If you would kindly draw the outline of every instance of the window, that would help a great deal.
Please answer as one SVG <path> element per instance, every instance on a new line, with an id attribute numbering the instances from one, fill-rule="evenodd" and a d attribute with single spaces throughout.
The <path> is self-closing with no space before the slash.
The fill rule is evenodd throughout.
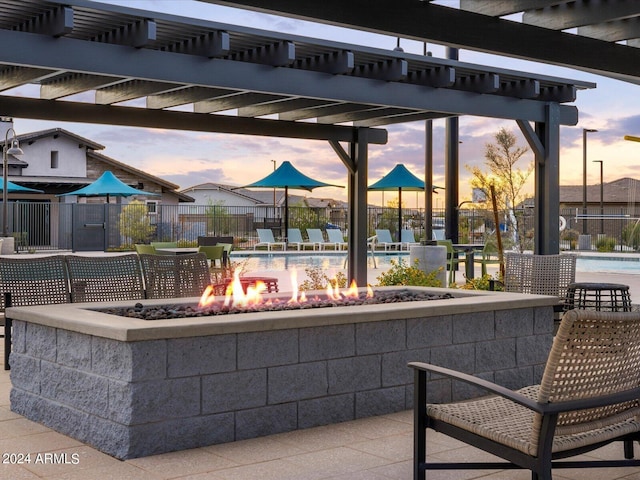
<path id="1" fill-rule="evenodd" d="M 146 202 L 148 214 L 151 215 L 156 215 L 158 210 L 157 208 L 158 204 L 158 202 L 156 201 L 149 201 L 149 200 Z"/>
<path id="2" fill-rule="evenodd" d="M 59 166 L 59 158 L 58 151 L 51 151 L 51 169 L 57 169 Z"/>

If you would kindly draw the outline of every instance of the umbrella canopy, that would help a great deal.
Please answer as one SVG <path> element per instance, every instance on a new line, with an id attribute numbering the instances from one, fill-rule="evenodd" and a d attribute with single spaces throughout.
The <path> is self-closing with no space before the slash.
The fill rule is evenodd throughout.
<path id="1" fill-rule="evenodd" d="M 81 196 L 106 196 L 108 201 L 110 196 L 125 197 L 136 195 L 144 195 L 155 196 L 160 194 L 143 191 L 136 189 L 126 184 L 120 180 L 110 171 L 105 171 L 99 178 L 90 184 L 77 190 L 59 195 L 64 196 L 74 195 Z"/>
<path id="2" fill-rule="evenodd" d="M 290 188 L 311 191 L 315 188 L 322 187 L 344 187 L 319 181 L 305 175 L 298 170 L 288 161 L 283 161 L 281 165 L 271 173 L 262 179 L 240 188 L 285 188 L 285 222 L 284 233 L 288 232 L 288 189 Z"/>
<path id="3" fill-rule="evenodd" d="M 44 191 L 27 187 L 22 186 L 14 183 L 10 181 L 7 181 L 7 193 L 44 193 Z M 3 186 L 3 181 L 0 181 L 0 192 L 2 192 L 4 187 Z"/>
<path id="4" fill-rule="evenodd" d="M 397 164 L 389 173 L 367 188 L 371 191 L 381 191 L 398 190 L 399 194 L 398 209 L 398 241 L 401 241 L 402 221 L 402 205 L 401 198 L 403 190 L 410 191 L 425 191 L 425 182 L 417 177 L 412 173 L 402 164 Z M 433 189 L 438 188 L 434 186 Z"/>

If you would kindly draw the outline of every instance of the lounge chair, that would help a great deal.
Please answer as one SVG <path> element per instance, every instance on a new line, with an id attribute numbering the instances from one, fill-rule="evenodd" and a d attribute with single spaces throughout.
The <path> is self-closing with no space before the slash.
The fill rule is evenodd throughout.
<path id="1" fill-rule="evenodd" d="M 300 229 L 296 228 L 288 228 L 287 244 L 291 246 L 295 246 L 299 250 L 304 250 L 306 246 L 311 246 L 315 251 L 315 243 L 310 241 L 304 241 L 301 233 Z"/>
<path id="2" fill-rule="evenodd" d="M 390 231 L 387 229 L 376 229 L 376 241 L 378 245 L 382 245 L 384 247 L 385 251 L 390 249 L 394 249 L 398 250 L 401 248 L 402 242 L 397 242 L 393 241 Z"/>
<path id="3" fill-rule="evenodd" d="M 273 233 L 271 229 L 257 229 L 257 233 L 259 238 L 259 243 L 255 244 L 255 248 L 262 246 L 266 246 L 268 251 L 272 250 L 273 246 L 279 246 L 282 250 L 286 250 L 286 242 L 277 242 L 274 237 Z"/>
<path id="4" fill-rule="evenodd" d="M 324 237 L 320 229 L 307 229 L 306 231 L 310 241 L 317 245 L 319 250 L 323 250 L 326 246 L 333 245 L 333 243 L 325 241 Z"/>
<path id="5" fill-rule="evenodd" d="M 422 363 L 409 363 L 414 370 L 414 480 L 425 479 L 426 471 L 434 469 L 491 469 L 518 468 L 532 471 L 532 479 L 552 480 L 552 468 L 640 466 L 640 460 L 633 460 L 633 442 L 640 439 L 639 405 L 640 383 L 640 312 L 601 312 L 589 310 L 571 310 L 565 314 L 553 342 L 540 384 L 526 387 L 514 391 L 486 380 L 438 366 Z M 507 461 L 471 464 L 427 461 L 427 427 L 490 453 Z M 458 381 L 478 388 L 493 395 L 459 403 L 427 404 L 427 389 L 435 379 L 447 377 L 447 382 Z M 624 442 L 620 459 L 603 462 L 583 454 L 616 441 Z M 582 455 L 580 461 L 554 461 L 575 456 Z M 607 476 L 618 478 L 607 470 Z"/>
<path id="6" fill-rule="evenodd" d="M 421 244 L 415 240 L 414 233 L 412 230 L 406 229 L 401 230 L 401 249 L 409 250 L 412 245 L 417 246 Z"/>
<path id="7" fill-rule="evenodd" d="M 342 233 L 339 229 L 335 229 L 331 228 L 326 230 L 328 239 L 329 242 L 334 244 L 335 250 L 347 249 L 348 245 L 345 241 Z"/>
<path id="8" fill-rule="evenodd" d="M 443 229 L 436 229 L 432 230 L 432 240 L 437 240 L 435 241 L 442 240 L 446 240 L 445 235 L 445 230 Z"/>

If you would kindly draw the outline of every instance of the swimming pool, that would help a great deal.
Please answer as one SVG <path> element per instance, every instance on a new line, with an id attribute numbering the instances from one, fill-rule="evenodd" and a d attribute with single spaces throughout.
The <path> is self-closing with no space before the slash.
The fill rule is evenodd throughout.
<path id="1" fill-rule="evenodd" d="M 232 252 L 232 263 L 241 264 L 244 271 L 271 270 L 281 271 L 295 268 L 301 271 L 309 267 L 319 267 L 325 270 L 343 270 L 346 256 L 346 252 L 300 253 L 295 252 L 283 253 L 274 253 Z M 590 272 L 640 274 L 640 256 L 630 255 L 617 255 L 615 256 L 579 256 L 577 261 L 576 270 L 580 272 Z M 391 261 L 401 259 L 405 262 L 409 263 L 409 254 L 405 252 L 378 252 L 375 256 L 378 268 L 385 269 L 391 266 Z M 374 267 L 370 254 L 367 259 L 369 267 Z"/>
<path id="2" fill-rule="evenodd" d="M 612 256 L 579 256 L 577 260 L 576 270 L 582 272 L 618 273 L 631 274 L 640 274 L 640 257 L 636 256 L 619 255 L 614 257 Z"/>
<path id="3" fill-rule="evenodd" d="M 243 271 L 254 271 L 275 270 L 280 271 L 295 268 L 301 271 L 309 267 L 319 267 L 325 270 L 339 270 L 345 268 L 346 252 L 323 252 L 322 254 L 306 252 L 306 254 L 300 253 L 281 253 L 259 254 L 243 252 L 233 252 L 231 258 L 233 263 L 241 266 Z M 409 254 L 406 252 L 388 252 L 384 253 L 377 253 L 375 256 L 377 268 L 387 268 L 391 266 L 391 260 L 397 260 L 401 259 L 405 262 L 409 263 Z M 373 268 L 373 262 L 370 254 L 367 258 L 368 267 Z"/>

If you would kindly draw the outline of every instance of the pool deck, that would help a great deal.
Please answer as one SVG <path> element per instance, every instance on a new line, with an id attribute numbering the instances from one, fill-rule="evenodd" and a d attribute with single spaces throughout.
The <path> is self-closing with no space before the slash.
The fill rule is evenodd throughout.
<path id="1" fill-rule="evenodd" d="M 18 465 L 0 464 L 0 478 L 14 480 L 156 480 L 163 479 L 220 480 L 407 480 L 412 479 L 412 413 L 408 411 L 248 440 L 123 461 L 117 460 L 75 440 L 11 412 L 9 398 L 11 383 L 9 372 L 0 369 L 0 451 L 4 454 L 31 453 L 32 464 Z M 429 432 L 427 441 L 431 457 L 443 461 L 451 460 L 490 461 L 494 457 L 442 435 Z M 640 468 L 556 470 L 553 475 L 555 480 L 640 480 Z M 498 480 L 522 480 L 531 478 L 528 471 L 496 470 L 430 472 L 429 478 L 435 480 L 464 480 L 471 479 Z M 633 303 L 640 303 L 640 275 L 579 273 L 576 280 L 629 284 Z M 622 453 L 620 445 L 610 445 L 584 456 L 602 459 L 620 459 Z M 35 463 L 36 455 L 51 452 L 67 454 L 68 464 Z M 374 283 L 381 271 L 369 269 L 370 280 Z M 286 289 L 287 279 L 283 276 L 282 291 Z M 639 445 L 635 445 L 636 455 L 640 455 Z M 2 342 L 0 342 L 0 358 L 2 358 Z"/>

